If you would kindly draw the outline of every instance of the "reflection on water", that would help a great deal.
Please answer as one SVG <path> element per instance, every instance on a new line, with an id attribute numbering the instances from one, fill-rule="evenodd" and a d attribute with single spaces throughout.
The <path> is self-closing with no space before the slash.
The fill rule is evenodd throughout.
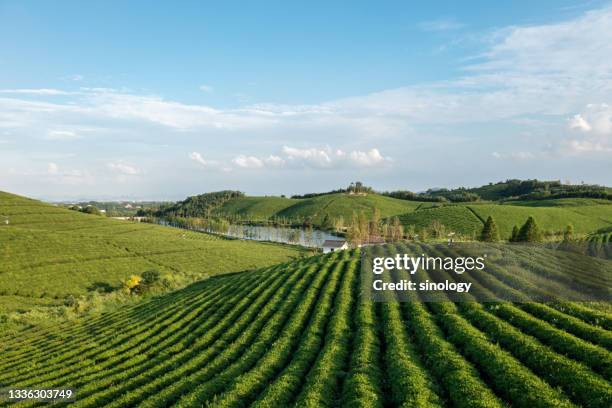
<path id="1" fill-rule="evenodd" d="M 172 220 L 158 219 L 152 219 L 148 221 L 162 225 L 209 233 L 247 240 L 266 241 L 300 245 L 308 247 L 322 247 L 324 240 L 341 240 L 344 239 L 328 232 L 311 228 L 302 228 L 263 226 L 239 224 L 230 224 L 226 222 L 214 223 L 210 223 L 206 226 L 193 222 L 189 222 L 179 219 Z"/>
<path id="2" fill-rule="evenodd" d="M 310 228 L 306 229 L 298 228 L 263 226 L 242 225 L 237 224 L 230 225 L 227 231 L 222 235 L 243 239 L 262 241 L 268 241 L 292 244 L 296 244 L 309 247 L 321 247 L 325 240 L 329 240 L 340 239 L 336 236 L 327 232 Z"/>

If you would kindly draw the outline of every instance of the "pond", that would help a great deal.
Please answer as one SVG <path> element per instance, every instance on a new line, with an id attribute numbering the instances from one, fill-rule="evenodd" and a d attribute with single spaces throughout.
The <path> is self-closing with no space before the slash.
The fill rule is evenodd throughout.
<path id="1" fill-rule="evenodd" d="M 187 229 L 235 238 L 247 240 L 266 241 L 320 248 L 325 240 L 343 240 L 344 238 L 325 231 L 312 228 L 301 228 L 258 225 L 234 224 L 229 224 L 221 230 L 219 225 L 215 228 L 193 225 L 187 225 L 162 219 L 155 219 L 153 222 L 161 225 Z"/>
<path id="2" fill-rule="evenodd" d="M 321 247 L 325 240 L 337 240 L 343 239 L 328 232 L 311 228 L 300 228 L 248 225 L 232 224 L 223 235 L 231 237 L 249 240 L 264 241 L 269 241 L 290 244 L 296 244 L 308 247 Z"/>

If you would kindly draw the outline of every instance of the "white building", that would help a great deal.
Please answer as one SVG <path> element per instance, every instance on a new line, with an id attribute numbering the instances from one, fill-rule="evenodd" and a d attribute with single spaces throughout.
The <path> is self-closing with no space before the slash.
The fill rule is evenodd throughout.
<path id="1" fill-rule="evenodd" d="M 345 250 L 349 248 L 348 243 L 344 240 L 325 240 L 322 246 L 323 252 L 324 253 L 328 253 L 341 250 Z"/>

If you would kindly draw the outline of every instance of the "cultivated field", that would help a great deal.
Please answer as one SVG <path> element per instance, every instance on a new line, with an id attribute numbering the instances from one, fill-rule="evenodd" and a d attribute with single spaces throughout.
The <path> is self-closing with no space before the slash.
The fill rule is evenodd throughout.
<path id="1" fill-rule="evenodd" d="M 217 407 L 350 406 L 381 407 L 389 406 L 530 407 L 609 407 L 612 403 L 612 314 L 602 306 L 571 304 L 440 302 L 371 303 L 360 300 L 361 277 L 358 252 L 346 251 L 238 274 L 215 277 L 179 291 L 85 321 L 49 329 L 35 328 L 0 335 L 3 359 L 0 363 L 0 386 L 49 387 L 69 384 L 79 390 L 76 406 L 212 406 Z M 507 283 L 484 275 L 474 277 L 477 292 L 511 288 Z M 544 268 L 556 267 L 545 256 L 534 256 L 530 260 Z M 394 249 L 417 254 L 422 250 L 417 244 Z"/>
<path id="2" fill-rule="evenodd" d="M 304 252 L 295 248 L 270 244 L 220 239 L 210 235 L 154 225 L 115 220 L 68 210 L 10 194 L 0 192 L 0 306 L 0 313 L 36 306 L 59 304 L 69 295 L 78 296 L 100 290 L 113 290 L 121 287 L 122 281 L 132 275 L 139 275 L 148 270 L 156 270 L 178 285 L 189 283 L 215 274 L 241 271 L 279 263 L 299 256 Z M 5 225 L 5 216 L 10 221 Z"/>
<path id="3" fill-rule="evenodd" d="M 526 202 L 527 205 L 510 204 L 478 203 L 441 205 L 425 203 L 414 211 L 398 216 L 405 227 L 425 228 L 431 224 L 433 220 L 437 220 L 452 231 L 469 236 L 480 233 L 487 217 L 492 216 L 497 224 L 502 239 L 508 239 L 515 225 L 519 227 L 532 215 L 542 230 L 557 233 L 562 232 L 570 223 L 574 228 L 575 233 L 586 234 L 604 228 L 612 226 L 612 205 L 609 201 L 586 199 L 541 200 L 544 202 Z"/>

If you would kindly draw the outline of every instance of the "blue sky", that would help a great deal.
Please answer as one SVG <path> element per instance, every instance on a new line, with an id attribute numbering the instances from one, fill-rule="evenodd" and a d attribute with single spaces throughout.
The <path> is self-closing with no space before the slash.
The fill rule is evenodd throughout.
<path id="1" fill-rule="evenodd" d="M 48 199 L 93 198 L 178 198 L 199 192 L 230 188 L 253 194 L 286 194 L 334 189 L 358 179 L 381 189 L 475 185 L 507 178 L 544 178 L 611 184 L 612 165 L 612 4 L 600 1 L 429 2 L 419 5 L 403 2 L 183 2 L 178 5 L 143 2 L 37 2 L 0 0 L 0 189 Z"/>

